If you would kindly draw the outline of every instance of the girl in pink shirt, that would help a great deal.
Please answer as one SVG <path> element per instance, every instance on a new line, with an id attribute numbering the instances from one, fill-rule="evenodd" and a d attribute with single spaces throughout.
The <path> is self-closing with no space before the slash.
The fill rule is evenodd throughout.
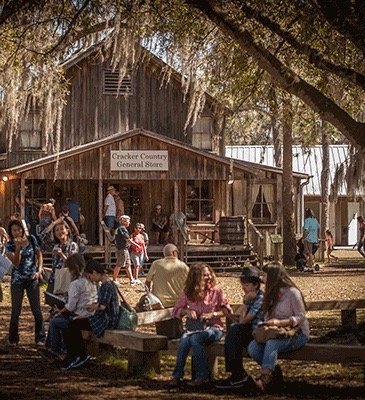
<path id="1" fill-rule="evenodd" d="M 223 293 L 222 289 L 216 287 L 216 278 L 214 273 L 209 265 L 203 263 L 199 263 L 194 265 L 190 268 L 183 293 L 176 303 L 173 312 L 176 318 L 187 317 L 187 329 L 180 339 L 175 368 L 169 386 L 174 387 L 180 386 L 187 357 L 191 348 L 196 370 L 196 378 L 187 385 L 193 387 L 200 387 L 209 381 L 209 370 L 207 358 L 205 352 L 205 345 L 215 342 L 220 340 L 223 335 L 223 324 L 220 317 L 224 315 L 229 315 L 233 313 L 231 308 Z"/>

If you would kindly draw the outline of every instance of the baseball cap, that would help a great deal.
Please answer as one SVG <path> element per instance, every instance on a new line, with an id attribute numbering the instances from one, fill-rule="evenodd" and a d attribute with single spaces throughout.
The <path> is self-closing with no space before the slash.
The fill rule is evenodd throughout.
<path id="1" fill-rule="evenodd" d="M 261 271 L 256 267 L 252 266 L 247 266 L 249 267 L 243 267 L 240 277 L 240 279 L 257 279 L 259 282 L 260 280 Z"/>

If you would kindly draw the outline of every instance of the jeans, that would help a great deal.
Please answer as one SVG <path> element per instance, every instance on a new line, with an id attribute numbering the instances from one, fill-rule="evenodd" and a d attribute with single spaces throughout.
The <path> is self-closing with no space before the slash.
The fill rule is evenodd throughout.
<path id="1" fill-rule="evenodd" d="M 107 227 L 113 229 L 115 229 L 117 224 L 116 217 L 114 216 L 105 216 L 104 219 L 104 221 Z"/>
<path id="2" fill-rule="evenodd" d="M 11 304 L 12 308 L 11 313 L 11 317 L 9 329 L 9 342 L 14 343 L 19 343 L 19 319 L 21 312 L 24 293 L 26 291 L 35 322 L 35 342 L 43 341 L 45 337 L 43 318 L 40 305 L 40 299 L 39 284 L 38 280 L 30 280 L 32 281 L 27 281 L 20 284 L 11 284 Z"/>
<path id="3" fill-rule="evenodd" d="M 239 379 L 245 377 L 245 372 L 243 366 L 243 349 L 246 348 L 253 338 L 252 335 L 252 328 L 251 324 L 247 324 L 233 323 L 230 327 L 225 339 L 225 357 L 226 371 L 232 373 L 232 377 Z"/>
<path id="4" fill-rule="evenodd" d="M 191 348 L 194 361 L 194 365 L 196 369 L 196 378 L 207 379 L 209 378 L 209 369 L 208 362 L 205 350 L 205 345 L 218 341 L 223 337 L 223 333 L 219 328 L 211 327 L 202 331 L 197 331 L 193 333 L 184 333 L 180 340 L 177 353 L 176 364 L 172 375 L 177 378 L 182 378 L 184 374 L 184 369 L 187 357 Z"/>
<path id="5" fill-rule="evenodd" d="M 364 248 L 365 242 L 362 240 L 360 240 L 357 247 L 358 252 L 364 257 L 365 257 L 365 253 Z"/>
<path id="6" fill-rule="evenodd" d="M 251 357 L 264 369 L 268 369 L 273 371 L 277 362 L 278 354 L 280 353 L 293 351 L 298 349 L 304 346 L 308 342 L 309 338 L 302 333 L 293 338 L 268 340 L 266 343 L 261 344 L 256 342 L 255 340 L 251 341 L 248 347 L 248 352 Z"/>
<path id="7" fill-rule="evenodd" d="M 46 341 L 46 347 L 55 353 L 61 353 L 64 347 L 63 332 L 69 325 L 71 318 L 69 317 L 60 316 L 52 319 L 49 324 L 49 326 Z"/>
<path id="8" fill-rule="evenodd" d="M 86 355 L 86 348 L 85 343 L 82 337 L 82 330 L 86 330 L 91 331 L 91 327 L 90 325 L 89 318 L 82 318 L 80 319 L 75 319 L 70 322 L 67 328 L 63 331 L 64 339 L 67 350 L 67 359 L 71 359 L 78 356 L 82 357 Z"/>

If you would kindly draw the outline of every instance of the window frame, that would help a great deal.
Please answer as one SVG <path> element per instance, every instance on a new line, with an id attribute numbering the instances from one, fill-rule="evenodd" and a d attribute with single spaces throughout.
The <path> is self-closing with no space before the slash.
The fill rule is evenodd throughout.
<path id="1" fill-rule="evenodd" d="M 32 110 L 28 112 L 28 113 L 23 122 L 19 125 L 18 134 L 19 150 L 24 151 L 43 151 L 43 141 L 40 117 L 40 110 Z M 36 139 L 36 145 L 32 144 Z M 22 126 L 23 123 L 26 127 Z"/>
<path id="2" fill-rule="evenodd" d="M 208 180 L 201 180 L 194 179 L 190 180 L 185 180 L 185 211 L 187 222 L 192 223 L 213 223 L 214 221 L 215 200 L 214 191 L 214 181 Z M 197 214 L 196 218 L 190 218 L 188 211 L 189 204 L 193 204 L 197 205 L 197 208 L 192 207 L 193 211 L 197 210 Z M 207 182 L 208 186 L 208 191 L 211 192 L 210 197 L 202 197 L 202 190 L 204 182 Z M 211 217 L 207 219 L 202 216 L 210 214 L 206 214 L 202 211 L 204 204 L 208 204 L 208 206 L 211 210 Z M 198 189 L 198 192 L 196 193 L 197 197 L 188 197 L 189 195 L 188 186 L 190 186 L 194 189 Z M 189 192 L 192 193 L 192 190 Z"/>
<path id="3" fill-rule="evenodd" d="M 272 223 L 272 219 L 273 217 L 271 213 L 270 212 L 267 201 L 266 201 L 262 185 L 260 185 L 260 188 L 255 202 L 252 208 L 252 218 L 253 222 L 259 224 L 263 224 Z M 254 211 L 257 206 L 259 206 L 259 210 L 260 216 L 255 216 Z M 267 214 L 269 215 L 264 215 Z"/>

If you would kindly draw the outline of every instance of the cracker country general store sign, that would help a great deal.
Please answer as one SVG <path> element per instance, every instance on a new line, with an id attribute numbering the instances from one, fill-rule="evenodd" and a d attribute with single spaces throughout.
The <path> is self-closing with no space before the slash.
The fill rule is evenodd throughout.
<path id="1" fill-rule="evenodd" d="M 112 149 L 111 154 L 111 171 L 168 171 L 168 151 L 139 150 L 123 151 L 118 150 L 114 151 Z"/>

